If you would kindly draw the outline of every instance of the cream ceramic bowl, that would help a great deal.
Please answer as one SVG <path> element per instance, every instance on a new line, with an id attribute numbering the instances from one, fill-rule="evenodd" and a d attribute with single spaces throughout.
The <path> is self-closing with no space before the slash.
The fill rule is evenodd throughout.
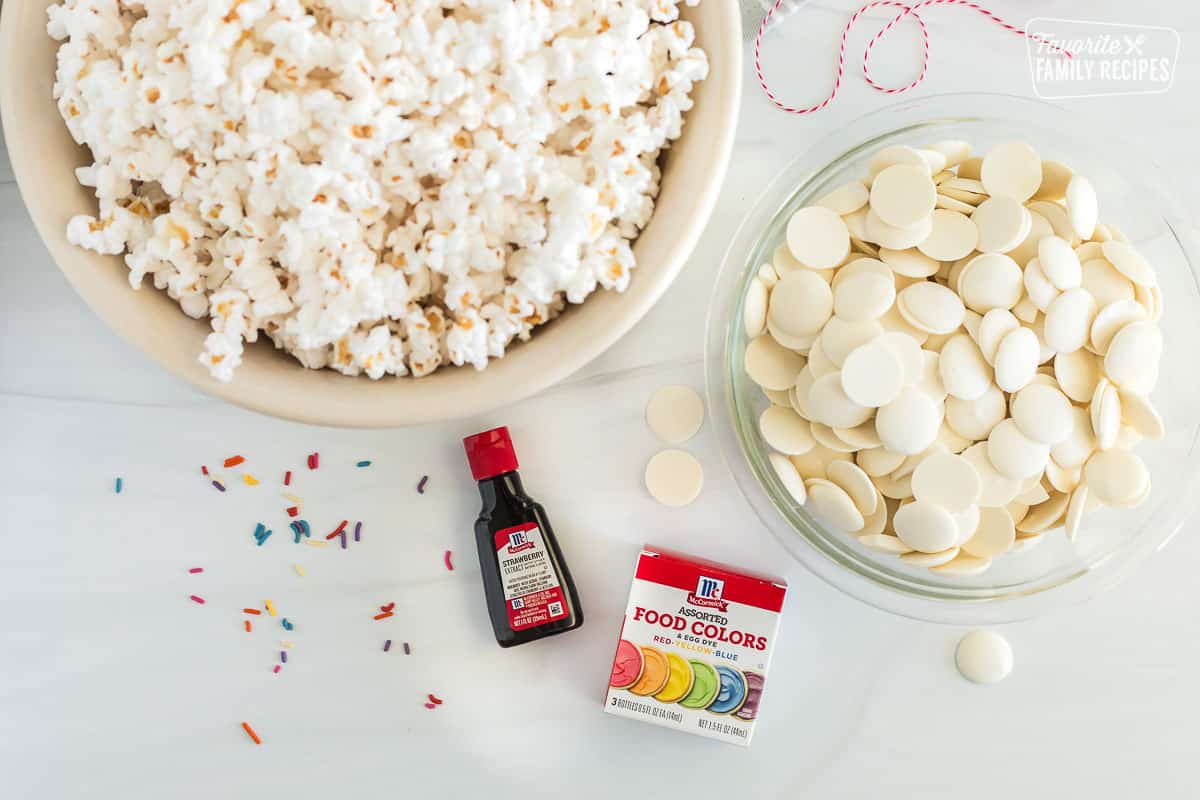
<path id="1" fill-rule="evenodd" d="M 526 397 L 566 377 L 611 346 L 639 320 L 664 293 L 689 256 L 709 218 L 725 174 L 734 138 L 741 91 L 741 27 L 736 0 L 706 0 L 681 12 L 696 27 L 697 43 L 708 52 L 710 77 L 697 85 L 681 136 L 662 159 L 662 183 L 655 214 L 633 247 L 638 265 L 628 289 L 622 295 L 598 290 L 584 305 L 572 307 L 481 373 L 470 367 L 445 368 L 421 379 L 348 377 L 329 370 L 309 371 L 265 341 L 249 347 L 232 383 L 219 383 L 197 361 L 209 323 L 188 318 L 170 298 L 149 286 L 131 291 L 121 257 L 100 255 L 71 246 L 64 237 L 67 221 L 76 214 L 95 213 L 96 203 L 89 190 L 77 185 L 73 169 L 88 162 L 86 151 L 74 144 L 51 97 L 57 44 L 46 32 L 46 0 L 7 0 L 0 15 L 0 108 L 8 150 L 25 204 L 51 255 L 82 297 L 106 323 L 176 375 L 214 395 L 262 413 L 317 424 L 370 427 L 397 426 L 477 414 Z"/>

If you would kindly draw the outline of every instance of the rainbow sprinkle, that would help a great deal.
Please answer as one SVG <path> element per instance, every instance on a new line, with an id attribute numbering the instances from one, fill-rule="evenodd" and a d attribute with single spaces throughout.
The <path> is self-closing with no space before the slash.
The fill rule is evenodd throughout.
<path id="1" fill-rule="evenodd" d="M 256 745 L 261 745 L 262 741 L 259 736 L 252 727 L 248 723 L 243 721 L 241 724 L 243 728 Z"/>
<path id="2" fill-rule="evenodd" d="M 284 629 L 290 631 L 294 629 L 294 624 L 290 622 L 287 618 L 281 618 L 281 624 Z"/>
<path id="3" fill-rule="evenodd" d="M 311 529 L 307 521 L 301 519 L 290 523 L 289 526 L 294 534 L 294 543 L 300 543 L 302 537 L 306 538 L 311 537 Z"/>
<path id="4" fill-rule="evenodd" d="M 115 480 L 115 493 L 120 494 L 122 490 L 123 486 L 123 478 L 118 476 Z"/>
<path id="5" fill-rule="evenodd" d="M 348 523 L 348 520 L 342 520 L 340 524 L 330 533 L 326 535 L 325 539 L 330 540 L 336 537 L 342 533 Z"/>

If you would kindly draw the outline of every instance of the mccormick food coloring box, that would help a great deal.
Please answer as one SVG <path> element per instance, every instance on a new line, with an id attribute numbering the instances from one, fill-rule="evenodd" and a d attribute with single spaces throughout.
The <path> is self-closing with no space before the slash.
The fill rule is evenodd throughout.
<path id="1" fill-rule="evenodd" d="M 605 712 L 731 743 L 749 745 L 759 713 L 787 586 L 784 581 L 748 573 L 739 569 L 647 546 L 639 555 L 605 701 Z"/>

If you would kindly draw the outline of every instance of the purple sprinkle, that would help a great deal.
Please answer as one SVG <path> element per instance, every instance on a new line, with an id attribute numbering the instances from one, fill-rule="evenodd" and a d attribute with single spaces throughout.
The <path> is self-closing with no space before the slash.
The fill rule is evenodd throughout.
<path id="1" fill-rule="evenodd" d="M 288 660 L 286 651 L 280 651 L 280 656 L 281 662 L 286 664 Z"/>
<path id="2" fill-rule="evenodd" d="M 361 521 L 356 522 L 354 530 L 354 541 L 359 543 L 360 539 L 362 525 Z"/>
<path id="3" fill-rule="evenodd" d="M 408 642 L 404 642 L 403 645 L 403 650 L 405 655 L 409 655 L 411 651 L 410 652 L 410 647 Z"/>
<path id="4" fill-rule="evenodd" d="M 390 648 L 391 644 L 391 640 L 389 639 L 390 640 L 386 640 L 383 646 L 383 650 L 384 652 L 388 652 Z"/>
<path id="5" fill-rule="evenodd" d="M 342 531 L 340 534 L 340 538 L 341 548 L 343 550 L 347 549 L 347 539 L 346 532 Z"/>
<path id="6" fill-rule="evenodd" d="M 226 491 L 225 487 L 219 482 L 216 480 L 214 480 L 210 483 L 217 489 L 222 492 Z"/>
<path id="7" fill-rule="evenodd" d="M 417 487 L 418 493 L 423 494 L 427 483 L 429 479 L 429 475 L 425 475 L 420 480 Z"/>

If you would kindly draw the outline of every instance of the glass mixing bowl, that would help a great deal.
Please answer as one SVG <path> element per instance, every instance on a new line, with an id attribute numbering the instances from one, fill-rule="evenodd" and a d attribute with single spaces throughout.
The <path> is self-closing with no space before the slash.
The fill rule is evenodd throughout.
<path id="1" fill-rule="evenodd" d="M 914 618 L 957 624 L 986 624 L 1028 617 L 1087 597 L 1119 580 L 1141 558 L 1165 545 L 1191 515 L 1198 496 L 1197 434 L 1200 429 L 1200 383 L 1190 375 L 1200 341 L 1200 291 L 1197 284 L 1197 248 L 1194 237 L 1170 203 L 1164 180 L 1129 147 L 1104 143 L 1073 114 L 1044 102 L 1002 95 L 952 94 L 902 102 L 861 117 L 801 154 L 779 175 L 743 221 L 724 258 L 707 315 L 706 388 L 723 455 L 742 493 L 766 526 L 796 559 L 838 589 L 880 608 Z M 978 153 L 1006 140 L 1028 140 L 1044 158 L 1059 160 L 1092 179 L 1100 199 L 1100 221 L 1115 223 L 1156 267 L 1164 299 L 1163 329 L 1165 345 L 1154 402 L 1166 422 L 1167 435 L 1160 441 L 1143 441 L 1135 448 L 1149 469 L 1154 488 L 1138 510 L 1102 508 L 1086 516 L 1074 544 L 1057 529 L 1032 550 L 997 557 L 988 572 L 971 578 L 943 576 L 905 564 L 895 556 L 866 549 L 845 533 L 827 529 L 791 499 L 767 461 L 769 451 L 756 422 L 769 401 L 743 370 L 743 353 L 748 342 L 742 321 L 743 298 L 753 275 L 782 241 L 788 216 L 839 184 L 865 175 L 870 154 L 890 144 L 921 145 L 944 139 L 966 139 Z"/>

